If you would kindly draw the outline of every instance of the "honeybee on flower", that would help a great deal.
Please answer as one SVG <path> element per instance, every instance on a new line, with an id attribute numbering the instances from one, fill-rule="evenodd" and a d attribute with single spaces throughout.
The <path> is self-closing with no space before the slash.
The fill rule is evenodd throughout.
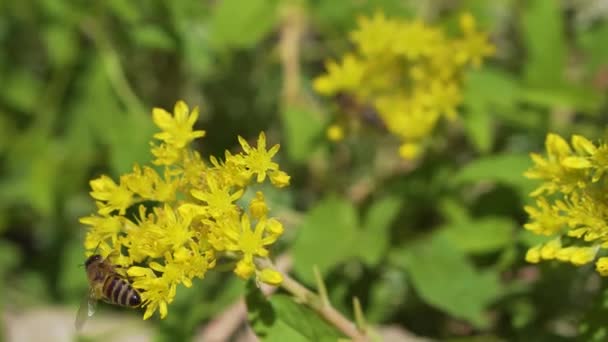
<path id="1" fill-rule="evenodd" d="M 132 172 L 120 176 L 118 182 L 105 175 L 91 181 L 91 196 L 95 199 L 98 209 L 95 214 L 81 218 L 81 222 L 89 227 L 85 240 L 85 248 L 90 251 L 99 246 L 110 258 L 108 262 L 125 268 L 133 288 L 137 289 L 141 300 L 141 307 L 145 308 L 144 319 L 148 319 L 158 310 L 161 318 L 166 317 L 179 285 L 191 287 L 195 278 L 204 278 L 206 273 L 214 268 L 219 258 L 230 257 L 235 260 L 234 274 L 245 279 L 255 276 L 257 280 L 274 285 L 280 284 L 283 276 L 275 269 L 256 267 L 255 258 L 268 258 L 269 248 L 283 234 L 283 227 L 278 219 L 271 217 L 262 192 L 258 192 L 246 209 L 238 201 L 250 185 L 267 181 L 279 188 L 289 185 L 290 177 L 272 160 L 279 149 L 279 144 L 266 148 L 266 137 L 263 132 L 258 135 L 257 146 L 253 147 L 242 136 L 237 139 L 244 151 L 236 154 L 226 153 L 224 161 L 212 156 L 207 163 L 190 145 L 195 139 L 204 137 L 207 132 L 193 128 L 198 118 L 198 108 L 190 110 L 184 102 L 178 100 L 172 114 L 158 107 L 153 110 L 152 120 L 162 130 L 153 137 L 160 142 L 151 145 L 151 153 L 155 158 L 152 163 L 158 167 L 134 165 Z M 125 216 L 129 208 L 135 208 L 135 215 Z M 151 207 L 143 203 L 158 203 Z"/>

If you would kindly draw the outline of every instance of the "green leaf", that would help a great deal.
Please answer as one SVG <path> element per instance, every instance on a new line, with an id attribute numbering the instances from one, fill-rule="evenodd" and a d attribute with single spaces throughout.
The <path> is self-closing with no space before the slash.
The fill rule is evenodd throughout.
<path id="1" fill-rule="evenodd" d="M 135 43 L 140 46 L 144 48 L 156 49 L 160 50 L 171 51 L 175 49 L 175 42 L 173 38 L 164 30 L 160 27 L 155 25 L 145 25 L 141 26 L 137 26 L 132 30 L 130 32 Z"/>
<path id="2" fill-rule="evenodd" d="M 389 245 L 390 234 L 389 229 L 393 221 L 398 214 L 402 204 L 403 200 L 392 195 L 375 201 L 368 210 L 363 221 L 363 225 L 357 236 L 357 241 L 353 249 L 364 262 L 371 266 L 378 264 Z"/>
<path id="3" fill-rule="evenodd" d="M 342 335 L 338 332 L 321 318 L 313 311 L 302 304 L 298 304 L 291 298 L 285 295 L 273 295 L 270 299 L 273 308 L 276 313 L 278 318 L 296 331 L 303 335 L 310 341 L 334 341 Z"/>
<path id="4" fill-rule="evenodd" d="M 469 106 L 467 112 L 465 112 L 463 122 L 467 135 L 477 150 L 479 152 L 483 154 L 490 152 L 493 142 L 494 131 L 493 126 L 493 120 L 490 114 L 491 114 L 485 106 L 476 105 L 474 106 Z"/>
<path id="5" fill-rule="evenodd" d="M 517 189 L 522 196 L 526 197 L 534 189 L 534 182 L 524 177 L 523 174 L 532 164 L 529 156 L 522 154 L 503 154 L 501 155 L 494 155 L 481 158 L 474 160 L 458 171 L 451 181 L 453 185 L 461 185 L 467 183 L 474 183 L 482 181 L 492 181 L 512 186 Z"/>
<path id="6" fill-rule="evenodd" d="M 466 76 L 465 91 L 465 104 L 469 105 L 473 104 L 492 105 L 507 108 L 512 108 L 520 98 L 522 89 L 518 81 L 511 75 L 504 71 L 496 68 L 488 67 L 481 68 L 483 69 L 469 71 Z"/>
<path id="7" fill-rule="evenodd" d="M 80 238 L 75 238 L 70 240 L 62 250 L 61 265 L 58 280 L 58 287 L 63 297 L 70 299 L 75 303 L 79 303 L 82 298 L 87 294 L 87 279 L 85 274 L 85 270 L 82 266 L 85 260 L 84 247 Z"/>
<path id="8" fill-rule="evenodd" d="M 608 39 L 608 23 L 604 22 L 598 22 L 589 27 L 585 26 L 577 32 L 576 38 L 578 44 L 583 51 L 583 54 L 586 58 L 587 62 L 583 64 L 590 76 L 592 76 L 600 67 L 604 66 L 608 57 L 608 49 L 605 43 Z"/>
<path id="9" fill-rule="evenodd" d="M 72 111 L 86 117 L 89 124 L 89 129 L 92 135 L 105 146 L 109 147 L 110 162 L 114 175 L 130 171 L 134 163 L 142 164 L 150 160 L 149 143 L 155 130 L 150 114 L 141 112 L 127 113 L 118 101 L 106 73 L 103 65 L 100 60 L 94 60 L 89 66 L 82 79 L 82 87 L 74 107 Z"/>
<path id="10" fill-rule="evenodd" d="M 0 94 L 0 97 L 19 110 L 28 113 L 32 112 L 39 99 L 42 92 L 43 84 L 36 76 L 22 68 L 18 68 L 2 80 L 3 86 L 3 90 Z"/>
<path id="11" fill-rule="evenodd" d="M 488 153 L 492 146 L 494 138 L 493 136 L 495 112 L 499 109 L 510 111 L 515 111 L 515 106 L 520 98 L 520 88 L 518 82 L 510 75 L 500 70 L 487 67 L 477 71 L 472 71 L 467 74 L 465 89 L 464 101 L 466 109 L 463 122 L 468 136 L 480 153 Z"/>
<path id="12" fill-rule="evenodd" d="M 76 58 L 79 52 L 78 45 L 78 36 L 72 28 L 65 25 L 51 25 L 44 30 L 44 39 L 49 59 L 54 67 L 63 67 L 72 63 Z"/>
<path id="13" fill-rule="evenodd" d="M 589 115 L 598 115 L 596 111 L 600 108 L 604 100 L 603 95 L 593 88 L 574 85 L 563 85 L 555 84 L 555 85 L 540 87 L 525 87 L 522 97 L 523 100 L 531 104 L 547 107 L 564 107 L 578 109 L 589 113 Z"/>
<path id="14" fill-rule="evenodd" d="M 310 283 L 314 283 L 314 278 L 312 272 L 313 265 L 317 265 L 322 275 L 324 275 L 339 263 L 344 261 L 353 256 L 355 252 L 352 247 L 356 240 L 356 235 L 358 228 L 358 218 L 357 213 L 351 203 L 336 196 L 331 196 L 318 202 L 316 206 L 311 209 L 305 218 L 299 229 L 299 234 L 293 245 L 294 261 L 294 271 L 302 278 Z"/>
<path id="15" fill-rule="evenodd" d="M 565 70 L 566 54 L 566 48 L 564 38 L 564 30 L 560 5 L 559 1 L 533 0 L 529 0 L 525 2 L 525 7 L 522 18 L 522 28 L 526 54 L 525 74 L 528 85 L 542 86 L 552 86 L 556 84 L 562 84 L 564 80 L 563 74 Z"/>
<path id="16" fill-rule="evenodd" d="M 316 141 L 322 135 L 324 123 L 320 117 L 310 110 L 292 107 L 282 112 L 283 134 L 287 139 L 286 146 L 288 155 L 293 162 L 305 162 L 311 155 L 316 145 Z"/>
<path id="17" fill-rule="evenodd" d="M 484 314 L 484 310 L 500 296 L 501 290 L 497 273 L 489 272 L 478 272 L 469 261 L 464 254 L 443 237 L 436 236 L 431 239 L 427 239 L 408 247 L 404 261 L 414 286 L 417 292 L 425 302 L 449 314 L 466 320 L 480 328 L 487 327 L 488 321 Z"/>
<path id="18" fill-rule="evenodd" d="M 248 48 L 253 46 L 270 32 L 273 28 L 277 20 L 276 9 L 277 1 L 273 0 L 251 0 L 247 1 L 233 0 L 225 0 L 217 3 L 213 11 L 211 19 L 211 33 L 212 41 L 217 47 L 234 48 Z"/>
<path id="19" fill-rule="evenodd" d="M 341 335 L 319 317 L 316 313 L 300 304 L 295 303 L 292 299 L 285 295 L 273 295 L 268 301 L 255 285 L 249 281 L 246 299 L 248 311 L 248 318 L 250 325 L 258 337 L 264 341 L 334 341 Z"/>
<path id="20" fill-rule="evenodd" d="M 449 224 L 442 229 L 440 235 L 450 242 L 459 249 L 467 253 L 482 253 L 496 251 L 510 244 L 514 239 L 514 232 L 515 222 L 507 218 L 499 217 L 486 217 L 475 220 L 465 221 Z"/>
<path id="21" fill-rule="evenodd" d="M 20 263 L 22 257 L 19 248 L 12 243 L 4 240 L 0 240 L 0 279 L 4 279 L 4 276 Z"/>

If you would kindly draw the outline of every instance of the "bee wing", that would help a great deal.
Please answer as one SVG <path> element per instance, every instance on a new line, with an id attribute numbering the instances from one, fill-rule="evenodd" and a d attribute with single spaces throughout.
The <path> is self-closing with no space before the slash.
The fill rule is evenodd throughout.
<path id="1" fill-rule="evenodd" d="M 86 296 L 84 296 L 79 307 L 76 317 L 75 324 L 76 331 L 80 331 L 88 318 L 92 316 L 95 312 L 97 304 L 97 301 L 92 294 L 92 292 L 88 292 Z"/>

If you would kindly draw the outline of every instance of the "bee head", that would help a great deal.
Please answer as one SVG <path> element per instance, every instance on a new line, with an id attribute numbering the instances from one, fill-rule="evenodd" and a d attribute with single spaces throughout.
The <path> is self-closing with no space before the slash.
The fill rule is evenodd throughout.
<path id="1" fill-rule="evenodd" d="M 99 262 L 102 258 L 101 255 L 95 254 L 93 255 L 91 255 L 85 262 L 85 267 L 87 267 L 91 265 L 91 264 L 95 262 Z"/>

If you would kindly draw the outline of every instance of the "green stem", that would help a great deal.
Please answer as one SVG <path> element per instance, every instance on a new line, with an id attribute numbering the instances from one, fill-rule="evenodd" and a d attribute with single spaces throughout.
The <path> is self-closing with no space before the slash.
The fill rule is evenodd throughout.
<path id="1" fill-rule="evenodd" d="M 280 287 L 294 296 L 297 301 L 307 306 L 316 312 L 329 323 L 335 327 L 345 335 L 354 341 L 366 341 L 369 339 L 358 330 L 355 324 L 335 309 L 328 301 L 324 301 L 319 295 L 311 291 L 287 274 L 278 270 L 269 259 L 256 259 L 257 266 L 262 269 L 269 268 L 280 271 L 283 277 L 283 281 Z"/>

